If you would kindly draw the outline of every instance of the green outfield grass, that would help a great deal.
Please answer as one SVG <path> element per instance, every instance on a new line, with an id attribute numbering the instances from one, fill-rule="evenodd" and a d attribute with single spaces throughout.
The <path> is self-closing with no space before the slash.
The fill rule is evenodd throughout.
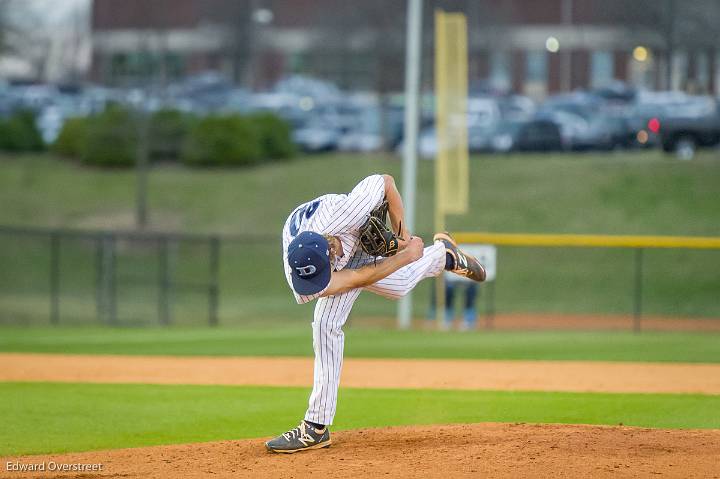
<path id="1" fill-rule="evenodd" d="M 309 390 L 301 388 L 198 386 L 121 385 L 39 383 L 0 383 L 0 407 L 3 411 L 3 426 L 0 430 L 0 455 L 13 455 L 90 450 L 272 436 L 296 425 L 304 413 Z M 524 392 L 342 389 L 335 430 L 396 425 L 496 422 L 571 423 L 626 425 L 667 428 L 720 428 L 720 396 L 653 394 L 609 394 Z"/>
<path id="2" fill-rule="evenodd" d="M 720 235 L 720 159 L 715 151 L 704 152 L 691 162 L 681 162 L 655 151 L 610 154 L 475 156 L 471 163 L 471 206 L 468 214 L 448 217 L 449 230 L 510 232 L 675 235 Z M 300 157 L 291 162 L 247 169 L 191 169 L 161 166 L 151 171 L 149 199 L 153 229 L 178 231 L 268 235 L 265 243 L 223 243 L 220 268 L 220 321 L 226 324 L 240 325 L 255 318 L 309 318 L 310 311 L 295 306 L 280 265 L 280 229 L 294 206 L 322 193 L 348 191 L 361 177 L 374 172 L 390 172 L 401 183 L 400 160 L 393 156 L 331 155 Z M 500 247 L 495 304 L 500 312 L 632 313 L 634 250 L 618 249 Z M 0 157 L 0 225 L 51 226 L 98 229 L 131 227 L 134 208 L 134 171 L 85 168 L 47 156 L 4 157 Z M 643 312 L 654 315 L 720 317 L 720 251 L 649 250 L 644 253 Z M 44 324 L 48 323 L 49 247 L 48 238 L 0 237 L 0 324 Z M 118 322 L 125 325 L 157 324 L 158 266 L 153 245 L 123 246 L 117 251 Z M 65 240 L 61 246 L 61 323 L 87 324 L 95 321 L 96 250 L 93 243 Z M 208 259 L 205 245 L 181 245 L 172 251 L 173 281 L 200 284 L 208 278 Z M 199 290 L 177 287 L 172 292 L 174 319 L 177 324 L 200 324 L 206 319 L 207 297 Z M 419 165 L 416 232 L 432 235 L 433 187 L 433 162 L 423 161 Z M 353 311 L 358 315 L 393 315 L 394 302 L 363 294 Z M 421 284 L 414 296 L 417 315 L 426 313 L 430 286 Z"/>
<path id="3" fill-rule="evenodd" d="M 485 155 L 471 160 L 471 209 L 467 215 L 449 217 L 448 227 L 453 230 L 556 233 L 719 235 L 720 227 L 713 219 L 719 217 L 720 162 L 716 151 L 701 152 L 693 162 L 680 162 L 658 151 L 553 155 Z M 151 218 L 158 228 L 196 232 L 259 233 L 278 235 L 289 212 L 298 204 L 326 192 L 346 192 L 368 173 L 390 172 L 401 182 L 401 162 L 397 156 L 332 154 L 300 157 L 291 162 L 246 169 L 190 169 L 175 167 L 158 167 L 150 173 L 149 194 Z M 133 224 L 135 170 L 106 170 L 82 167 L 48 156 L 2 157 L 0 164 L 0 224 L 97 227 Z M 433 190 L 433 161 L 421 161 L 419 165 L 417 231 L 432 232 Z"/>
<path id="4" fill-rule="evenodd" d="M 371 330 L 351 327 L 346 329 L 345 357 L 495 359 L 577 360 L 688 362 L 720 363 L 720 335 L 703 333 L 644 332 L 640 334 L 625 332 L 478 332 L 471 333 Z M 300 320 L 295 324 L 271 323 L 259 328 L 184 329 L 42 328 L 0 328 L 0 351 L 95 354 L 253 356 L 312 356 L 312 335 L 308 319 L 303 324 Z"/>

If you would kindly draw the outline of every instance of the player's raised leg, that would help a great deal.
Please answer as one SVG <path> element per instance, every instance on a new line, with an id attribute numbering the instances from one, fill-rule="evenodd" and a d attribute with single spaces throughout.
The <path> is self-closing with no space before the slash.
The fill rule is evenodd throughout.
<path id="1" fill-rule="evenodd" d="M 468 278 L 478 282 L 485 281 L 487 275 L 485 269 L 476 258 L 462 251 L 458 246 L 454 239 L 447 232 L 435 234 L 433 238 L 435 242 L 441 241 L 445 246 L 446 251 L 449 257 L 448 266 L 448 270 L 454 273 Z"/>
<path id="2" fill-rule="evenodd" d="M 437 241 L 433 244 L 425 248 L 422 257 L 373 284 L 365 287 L 364 289 L 379 295 L 392 299 L 397 299 L 404 296 L 416 286 L 422 279 L 437 276 L 445 269 L 446 263 L 446 249 L 444 243 Z"/>
<path id="3" fill-rule="evenodd" d="M 405 295 L 417 285 L 422 279 L 436 276 L 445 270 L 464 276 L 479 282 L 484 280 L 486 276 L 485 269 L 475 258 L 460 250 L 448 233 L 440 233 L 435 235 L 433 245 L 426 247 L 422 258 L 400 269 L 383 279 L 364 288 L 369 291 L 393 299 L 397 299 Z"/>

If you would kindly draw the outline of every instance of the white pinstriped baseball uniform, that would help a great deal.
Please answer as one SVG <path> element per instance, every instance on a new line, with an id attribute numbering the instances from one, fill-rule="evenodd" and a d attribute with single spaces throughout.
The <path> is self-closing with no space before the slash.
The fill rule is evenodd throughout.
<path id="1" fill-rule="evenodd" d="M 332 424 L 336 409 L 338 387 L 343 358 L 344 336 L 342 329 L 355 301 L 363 289 L 391 299 L 397 299 L 408 293 L 421 279 L 439 275 L 445 268 L 445 246 L 439 241 L 425 248 L 423 257 L 370 286 L 351 290 L 345 293 L 328 297 L 320 297 L 324 290 L 310 296 L 299 295 L 293 290 L 296 301 L 300 304 L 317 299 L 312 326 L 315 357 L 313 389 L 305 419 L 318 424 Z M 383 201 L 385 192 L 383 175 L 373 175 L 364 179 L 348 194 L 328 194 L 301 205 L 292 212 L 283 228 L 283 259 L 287 281 L 292 291 L 291 270 L 287 260 L 289 243 L 301 232 L 308 231 L 338 237 L 342 244 L 343 256 L 336 258 L 332 266 L 333 270 L 338 271 L 344 268 L 358 268 L 375 260 L 359 248 L 359 229 L 366 221 L 371 211 Z"/>

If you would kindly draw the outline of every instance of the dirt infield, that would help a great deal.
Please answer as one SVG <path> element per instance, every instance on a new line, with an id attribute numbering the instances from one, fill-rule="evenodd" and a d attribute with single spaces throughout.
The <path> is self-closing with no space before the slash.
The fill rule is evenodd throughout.
<path id="1" fill-rule="evenodd" d="M 636 325 L 632 315 L 603 314 L 528 313 L 500 313 L 489 317 L 484 311 L 478 315 L 476 328 L 509 331 L 633 331 Z M 645 315 L 640 318 L 639 327 L 644 331 L 720 332 L 720 318 L 689 318 Z M 395 329 L 397 325 L 397 318 L 387 316 L 362 316 L 350 319 L 351 327 L 378 329 Z M 435 320 L 415 319 L 412 324 L 412 329 L 434 331 L 438 329 Z M 451 329 L 462 330 L 462 322 L 456 317 Z"/>
<path id="2" fill-rule="evenodd" d="M 261 439 L 190 444 L 51 455 L 0 458 L 0 478 L 112 478 L 289 477 L 484 477 L 505 478 L 568 477 L 635 477 L 720 478 L 720 430 L 663 430 L 614 426 L 502 424 L 400 427 L 334 432 L 332 448 L 289 456 L 266 453 Z M 343 387 L 521 390 L 554 391 L 701 393 L 720 394 L 720 365 L 557 361 L 399 360 L 347 358 L 343 368 Z M 1 353 L 0 381 L 54 381 L 120 383 L 267 385 L 308 387 L 312 382 L 312 358 L 112 356 Z M 101 464 L 102 470 L 58 472 L 56 465 Z M 20 472 L 22 467 L 43 464 L 45 471 Z"/>
<path id="3" fill-rule="evenodd" d="M 491 324 L 494 329 L 505 330 L 633 330 L 634 324 L 634 317 L 626 315 L 593 315 L 589 314 L 581 315 L 559 314 L 504 314 L 493 317 Z M 701 331 L 716 332 L 720 331 L 720 319 L 712 318 L 697 319 L 691 318 L 678 318 L 645 316 L 640 319 L 640 326 L 643 330 L 662 331 Z M 487 325 L 487 317 L 482 322 L 483 327 Z"/>
<path id="4" fill-rule="evenodd" d="M 720 430 L 663 430 L 623 427 L 568 425 L 477 424 L 469 425 L 401 427 L 334 433 L 332 448 L 287 456 L 266 453 L 261 440 L 228 441 L 58 455 L 0 458 L 0 477 L 12 479 L 33 477 L 116 478 L 247 478 L 358 477 L 451 478 L 465 477 L 530 478 L 546 477 L 563 478 L 591 477 L 596 478 L 656 477 L 675 478 L 720 478 Z M 45 464 L 46 469 L 52 464 L 102 464 L 102 471 L 85 473 L 34 472 L 30 473 L 6 472 L 8 462 L 13 465 Z"/>
<path id="5" fill-rule="evenodd" d="M 509 313 L 505 314 L 497 314 L 490 318 L 486 314 L 481 314 L 478 319 L 477 329 L 532 331 L 553 330 L 561 331 L 574 330 L 580 330 L 597 331 L 602 330 L 617 331 L 632 331 L 635 325 L 633 316 L 627 315 L 595 314 L 521 313 Z M 720 332 L 720 318 L 683 318 L 643 316 L 639 323 L 641 330 L 656 331 Z M 374 327 L 381 324 L 391 328 L 396 327 L 396 318 L 360 318 L 354 325 Z M 437 329 L 435 321 L 414 321 L 415 328 L 426 330 L 433 330 Z M 455 320 L 454 329 L 461 327 L 460 320 Z"/>
<path id="6" fill-rule="evenodd" d="M 367 359 L 348 358 L 343 362 L 342 387 L 375 388 L 418 388 L 441 389 L 607 392 L 668 393 L 693 393 L 720 394 L 720 364 L 694 364 L 569 361 L 530 361 Z M 0 381 L 41 381 L 119 383 L 253 385 L 274 386 L 308 386 L 312 384 L 313 358 L 247 357 L 196 357 L 85 355 L 2 353 L 0 357 Z"/>

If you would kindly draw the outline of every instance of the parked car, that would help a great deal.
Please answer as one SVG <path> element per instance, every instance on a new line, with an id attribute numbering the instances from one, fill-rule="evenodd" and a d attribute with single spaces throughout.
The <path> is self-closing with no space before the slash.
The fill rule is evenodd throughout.
<path id="1" fill-rule="evenodd" d="M 254 112 L 270 112 L 279 116 L 285 120 L 295 129 L 301 128 L 311 121 L 315 114 L 307 104 L 301 103 L 302 99 L 290 94 L 280 93 L 261 93 L 250 95 L 248 99 L 248 110 Z"/>
<path id="2" fill-rule="evenodd" d="M 539 108 L 537 113 L 544 114 L 550 114 L 560 112 L 571 114 L 582 118 L 587 121 L 598 113 L 603 105 L 603 100 L 596 96 L 588 93 L 580 92 L 564 94 L 549 97 Z"/>
<path id="3" fill-rule="evenodd" d="M 191 111 L 200 115 L 223 110 L 222 109 L 226 108 L 235 88 L 230 79 L 220 72 L 212 71 L 205 71 L 185 78 L 180 81 L 169 86 L 167 90 L 168 97 L 179 103 L 178 107 L 185 111 Z"/>
<path id="4" fill-rule="evenodd" d="M 44 108 L 53 104 L 54 100 L 59 94 L 57 87 L 53 85 L 45 84 L 23 84 L 11 87 L 10 92 L 13 98 L 14 108 L 30 110 L 34 112 L 38 112 Z"/>
<path id="5" fill-rule="evenodd" d="M 351 94 L 346 99 L 337 102 L 332 121 L 342 132 L 338 147 L 342 151 L 368 152 L 377 151 L 383 148 L 385 140 L 382 129 L 384 128 L 389 141 L 392 134 L 388 122 L 388 117 L 384 116 L 378 100 L 374 95 Z"/>
<path id="6" fill-rule="evenodd" d="M 422 129 L 418 135 L 418 156 L 422 159 L 432 160 L 436 158 L 438 151 L 437 131 L 434 125 Z M 398 144 L 395 150 L 399 155 L 403 153 L 405 145 L 404 140 Z"/>
<path id="7" fill-rule="evenodd" d="M 361 152 L 373 152 L 382 149 L 383 145 L 383 141 L 382 136 L 378 133 L 356 131 L 352 131 L 342 135 L 338 142 L 338 148 L 340 151 Z"/>
<path id="8" fill-rule="evenodd" d="M 573 140 L 572 149 L 577 150 L 611 150 L 621 148 L 629 148 L 634 142 L 634 137 L 630 134 L 627 120 L 622 116 L 614 116 L 601 114 L 590 119 L 585 129 L 580 132 Z"/>
<path id="9" fill-rule="evenodd" d="M 492 142 L 493 150 L 497 152 L 528 151 L 562 151 L 564 147 L 560 126 L 556 123 L 548 119 L 536 118 L 531 120 L 509 121 L 500 122 L 493 133 Z"/>
<path id="10" fill-rule="evenodd" d="M 342 133 L 333 125 L 321 120 L 311 121 L 305 126 L 294 131 L 292 136 L 294 143 L 307 152 L 319 152 L 332 151 L 337 149 Z"/>
<path id="11" fill-rule="evenodd" d="M 535 103 L 529 97 L 520 95 L 509 95 L 498 98 L 498 105 L 500 112 L 501 118 L 507 120 L 522 120 L 530 118 L 535 113 L 536 109 Z"/>
<path id="12" fill-rule="evenodd" d="M 59 107 L 54 106 L 50 106 L 43 109 L 36 117 L 35 123 L 37 128 L 40 133 L 44 143 L 47 145 L 53 143 L 57 138 L 65 121 L 65 117 Z"/>
<path id="13" fill-rule="evenodd" d="M 498 123 L 497 122 L 491 125 L 472 127 L 468 127 L 468 143 L 469 151 L 476 153 L 493 151 L 492 140 Z"/>
<path id="14" fill-rule="evenodd" d="M 493 124 L 500 120 L 501 114 L 498 103 L 494 98 L 482 97 L 470 97 L 467 101 L 467 124 L 469 128 L 488 126 Z"/>
<path id="15" fill-rule="evenodd" d="M 597 88 L 592 91 L 592 94 L 596 96 L 612 106 L 624 106 L 634 101 L 637 93 L 636 89 L 630 85 L 621 81 L 613 81 L 601 87 Z"/>
<path id="16" fill-rule="evenodd" d="M 487 119 L 480 121 L 471 119 L 468 113 L 467 128 L 468 150 L 471 152 L 485 152 L 494 151 L 491 142 L 492 135 L 499 121 L 494 113 L 491 120 Z M 437 133 L 434 125 L 430 124 L 422 129 L 419 134 L 418 141 L 418 153 L 421 158 L 427 159 L 431 159 L 436 156 L 438 147 L 437 142 Z M 396 148 L 397 152 L 402 152 L 404 146 L 402 141 Z"/>
<path id="17" fill-rule="evenodd" d="M 418 154 L 420 158 L 427 159 L 433 159 L 436 157 L 438 148 L 437 139 L 437 133 L 434 126 L 423 129 L 419 134 L 418 139 Z M 399 147 L 400 152 L 404 147 L 404 142 Z"/>
<path id="18" fill-rule="evenodd" d="M 658 126 L 660 118 L 669 116 L 677 108 L 687 103 L 688 99 L 688 95 L 682 92 L 672 91 L 649 92 L 645 91 L 637 93 L 635 102 L 629 111 L 628 118 L 629 133 L 634 139 L 634 145 L 640 147 L 654 147 L 660 144 L 660 138 L 657 126 Z"/>
<path id="19" fill-rule="evenodd" d="M 698 147 L 712 147 L 720 144 L 720 103 L 708 97 L 694 97 L 687 104 L 675 108 L 671 115 L 664 116 L 659 120 L 657 125 L 661 140 L 662 149 L 666 152 L 675 152 L 680 159 L 692 159 Z"/>
<path id="20" fill-rule="evenodd" d="M 580 149 L 583 139 L 588 136 L 589 124 L 589 120 L 577 114 L 564 110 L 543 110 L 535 115 L 535 119 L 549 121 L 554 123 L 559 127 L 562 141 L 563 150 Z"/>

